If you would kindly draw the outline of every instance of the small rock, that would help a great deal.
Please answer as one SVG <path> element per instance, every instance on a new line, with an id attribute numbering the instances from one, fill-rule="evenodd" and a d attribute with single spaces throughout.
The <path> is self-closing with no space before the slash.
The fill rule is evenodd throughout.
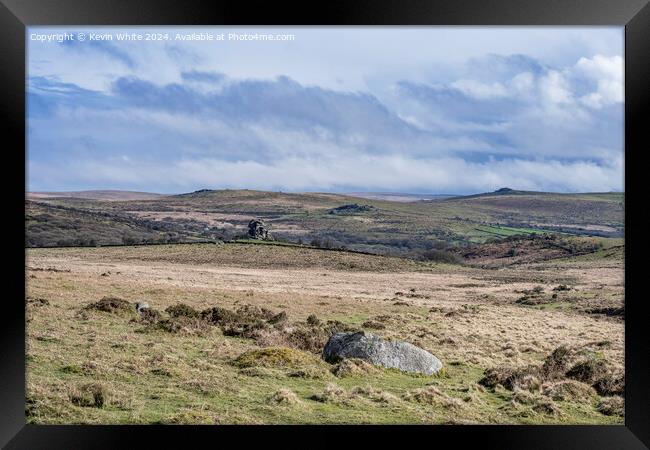
<path id="1" fill-rule="evenodd" d="M 143 310 L 151 308 L 147 302 L 143 301 L 141 302 L 137 302 L 135 306 L 138 313 L 142 313 Z"/>

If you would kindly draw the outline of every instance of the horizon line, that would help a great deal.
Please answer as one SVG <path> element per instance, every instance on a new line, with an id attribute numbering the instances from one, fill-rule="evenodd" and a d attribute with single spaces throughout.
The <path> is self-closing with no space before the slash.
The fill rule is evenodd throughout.
<path id="1" fill-rule="evenodd" d="M 121 189 L 104 189 L 100 188 L 69 190 L 26 190 L 25 194 L 42 194 L 100 192 L 127 192 L 159 195 L 164 196 L 169 196 L 187 194 L 209 191 L 250 191 L 291 194 L 337 194 L 341 195 L 364 194 L 387 195 L 432 196 L 465 196 L 501 192 L 507 192 L 511 191 L 516 192 L 542 193 L 555 194 L 598 194 L 625 193 L 625 190 L 595 191 L 538 191 L 504 187 L 489 191 L 484 191 L 468 193 L 453 193 L 447 192 L 443 193 L 423 192 L 393 191 L 337 191 L 307 190 L 303 191 L 247 188 L 202 188 L 191 191 L 183 192 L 167 193 L 141 190 Z"/>

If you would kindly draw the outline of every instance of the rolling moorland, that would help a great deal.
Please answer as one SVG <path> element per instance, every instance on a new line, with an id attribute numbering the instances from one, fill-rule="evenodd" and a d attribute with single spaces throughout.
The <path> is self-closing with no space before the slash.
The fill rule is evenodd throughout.
<path id="1" fill-rule="evenodd" d="M 426 252 L 470 245 L 511 236 L 550 232 L 560 236 L 596 236 L 620 239 L 623 235 L 624 194 L 620 193 L 588 194 L 549 194 L 502 189 L 493 193 L 411 202 L 391 201 L 318 193 L 294 194 L 244 190 L 198 191 L 193 193 L 144 199 L 122 200 L 126 194 L 116 195 L 115 199 L 108 199 L 105 190 L 92 199 L 89 195 L 58 197 L 31 194 L 26 202 L 26 247 L 87 246 L 116 244 L 166 243 L 246 239 L 248 222 L 253 218 L 263 218 L 275 240 L 331 248 L 338 248 L 397 256 L 424 257 Z"/>
<path id="2" fill-rule="evenodd" d="M 623 194 L 549 194 L 504 190 L 482 195 L 403 201 L 325 194 L 291 194 L 230 190 L 155 197 L 72 195 L 28 195 L 26 202 L 26 243 L 27 249 L 27 420 L 31 423 L 581 423 L 623 424 L 624 277 Z M 444 370 L 436 376 L 413 375 L 349 359 L 332 365 L 319 356 L 332 331 L 359 330 L 412 343 L 433 353 L 443 362 Z M 250 218 L 263 218 L 274 240 L 248 240 L 246 233 Z M 141 315 L 134 310 L 135 301 L 148 301 L 151 311 Z"/>

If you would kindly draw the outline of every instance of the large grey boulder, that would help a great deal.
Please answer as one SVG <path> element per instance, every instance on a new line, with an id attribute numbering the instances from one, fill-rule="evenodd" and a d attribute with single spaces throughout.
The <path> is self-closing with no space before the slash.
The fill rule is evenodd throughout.
<path id="1" fill-rule="evenodd" d="M 358 358 L 379 366 L 398 369 L 402 371 L 432 375 L 437 373 L 442 367 L 441 361 L 429 352 L 410 343 L 399 341 L 387 341 L 375 335 L 361 331 L 356 333 L 350 332 L 342 332 L 332 335 L 323 350 L 322 357 L 327 361 L 333 363 L 346 358 Z"/>

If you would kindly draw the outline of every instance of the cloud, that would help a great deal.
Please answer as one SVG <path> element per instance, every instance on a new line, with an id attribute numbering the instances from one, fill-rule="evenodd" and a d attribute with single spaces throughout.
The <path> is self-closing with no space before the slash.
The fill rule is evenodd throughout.
<path id="1" fill-rule="evenodd" d="M 550 71 L 539 79 L 539 86 L 542 100 L 549 102 L 552 104 L 567 104 L 572 103 L 572 96 L 567 81 L 561 73 L 557 71 Z"/>
<path id="2" fill-rule="evenodd" d="M 514 154 L 530 157 L 583 158 L 607 153 L 610 159 L 622 152 L 622 59 L 601 57 L 584 58 L 566 67 L 554 68 L 534 63 L 524 58 L 509 58 L 490 54 L 478 61 L 468 61 L 464 76 L 475 76 L 475 79 L 464 78 L 445 84 L 427 84 L 404 81 L 399 84 L 401 96 L 412 100 L 396 103 L 399 114 L 418 124 L 422 129 L 462 131 L 466 136 L 490 142 L 490 151 L 494 154 Z M 484 69 L 495 65 L 497 75 L 480 76 Z"/>
<path id="3" fill-rule="evenodd" d="M 491 191 L 504 186 L 514 186 L 520 189 L 579 192 L 621 190 L 623 185 L 622 160 L 607 166 L 585 161 L 565 162 L 554 160 L 539 161 L 512 159 L 472 163 L 460 158 L 435 158 L 420 160 L 395 155 L 374 157 L 375 156 L 352 156 L 333 158 L 324 157 L 307 159 L 291 157 L 281 158 L 269 164 L 253 160 L 230 161 L 218 159 L 182 159 L 169 164 L 149 164 L 116 158 L 112 160 L 74 162 L 72 167 L 79 175 L 79 182 L 92 182 L 104 188 L 152 189 L 162 192 L 183 192 L 217 185 L 223 188 L 239 188 L 294 191 L 353 191 L 361 186 L 370 191 L 384 191 L 388 188 L 404 192 L 435 192 L 458 193 Z M 36 176 L 49 178 L 60 182 L 64 181 L 56 168 L 33 163 L 29 171 Z"/>
<path id="4" fill-rule="evenodd" d="M 489 84 L 473 80 L 460 79 L 450 84 L 451 87 L 456 89 L 466 95 L 480 100 L 485 99 L 504 97 L 508 95 L 507 89 L 500 83 L 496 82 Z"/>
<path id="5" fill-rule="evenodd" d="M 199 71 L 195 70 L 189 70 L 191 71 L 181 72 L 181 76 L 182 80 L 187 81 L 193 81 L 209 83 L 217 83 L 221 81 L 225 78 L 225 75 L 220 73 L 212 72 Z"/>
<path id="6" fill-rule="evenodd" d="M 52 52 L 62 59 L 51 64 L 41 50 L 33 56 L 37 70 L 28 78 L 29 134 L 29 189 L 52 190 L 108 187 L 173 192 L 203 188 L 232 187 L 291 190 L 365 190 L 468 193 L 504 187 L 561 191 L 622 189 L 623 122 L 622 57 L 591 52 L 558 64 L 559 57 L 543 60 L 520 52 L 509 54 L 470 52 L 465 59 L 447 63 L 437 60 L 438 71 L 420 56 L 404 63 L 358 53 L 364 64 L 356 65 L 352 50 L 371 50 L 362 42 L 352 42 L 342 55 L 313 45 L 332 59 L 332 73 L 341 76 L 341 83 L 326 81 L 330 74 L 306 75 L 304 62 L 276 76 L 248 65 L 247 77 L 232 69 L 224 49 L 215 47 L 209 56 L 198 46 L 152 44 L 147 53 L 138 47 L 103 46 Z M 256 53 L 242 47 L 242 55 L 259 55 L 258 66 L 268 55 L 258 46 Z M 81 74 L 71 70 L 82 56 L 93 63 L 81 67 Z M 355 72 L 346 74 L 339 64 L 345 60 L 351 63 Z M 466 41 L 449 44 L 461 47 L 474 43 Z M 119 61 L 123 52 L 123 62 L 109 66 L 107 60 Z M 278 65 L 289 68 L 287 60 L 279 59 Z M 241 58 L 242 65 L 252 64 L 250 58 Z M 388 53 L 396 51 L 392 43 L 385 48 Z M 357 31 L 347 37 L 365 35 Z M 279 55 L 277 48 L 268 53 Z"/>
<path id="7" fill-rule="evenodd" d="M 618 56 L 608 57 L 601 55 L 596 55 L 592 58 L 581 57 L 574 67 L 575 72 L 582 74 L 585 78 L 596 83 L 596 90 L 580 97 L 580 101 L 591 108 L 600 109 L 606 106 L 623 102 L 623 70 L 624 66 L 622 57 Z"/>
<path id="8" fill-rule="evenodd" d="M 81 54 L 90 55 L 103 54 L 131 69 L 134 69 L 137 65 L 135 60 L 131 57 L 127 51 L 119 46 L 115 42 L 96 40 L 82 42 L 78 40 L 65 40 L 57 43 L 65 50 L 76 55 Z"/>
<path id="9" fill-rule="evenodd" d="M 475 77 L 487 82 L 498 82 L 504 80 L 510 79 L 521 73 L 539 74 L 546 70 L 546 66 L 532 57 L 521 54 L 500 54 L 491 53 L 477 58 L 470 58 L 463 67 L 463 76 L 468 77 Z"/>

